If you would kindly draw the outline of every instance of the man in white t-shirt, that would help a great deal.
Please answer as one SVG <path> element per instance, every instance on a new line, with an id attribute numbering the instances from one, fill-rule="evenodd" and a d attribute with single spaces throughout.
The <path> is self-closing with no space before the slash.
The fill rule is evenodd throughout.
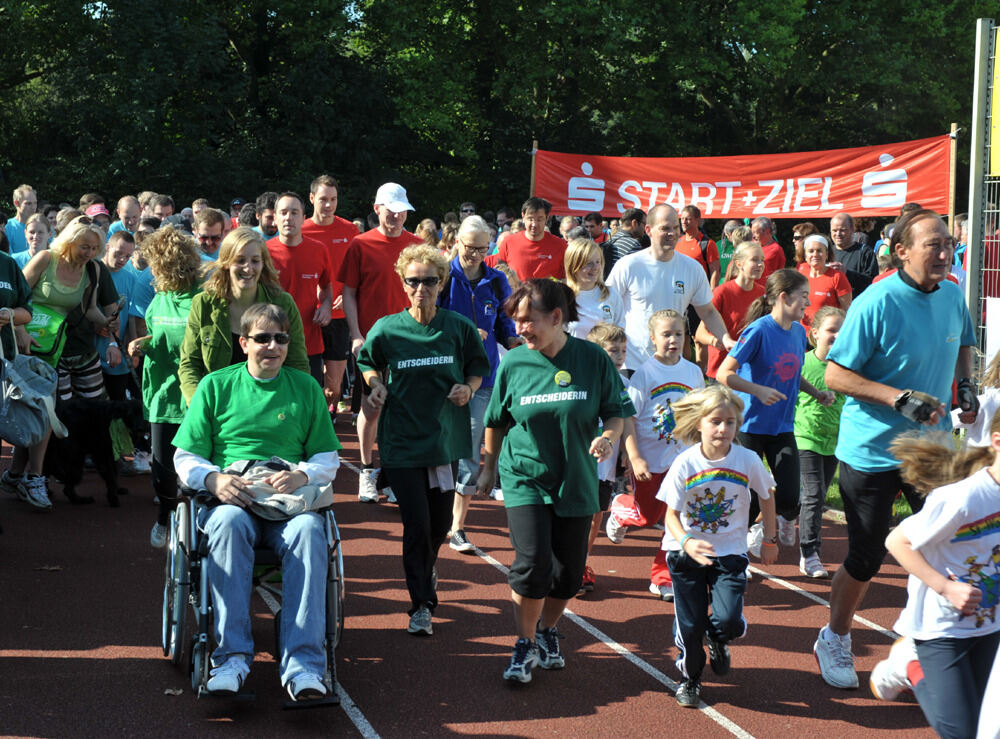
<path id="1" fill-rule="evenodd" d="M 626 368 L 635 371 L 653 354 L 648 325 L 649 317 L 658 310 L 673 309 L 683 316 L 689 305 L 693 307 L 715 339 L 720 350 L 728 351 L 736 342 L 728 335 L 721 316 L 711 302 L 712 294 L 705 271 L 696 260 L 674 251 L 680 232 L 679 218 L 675 208 L 661 203 L 650 210 L 646 220 L 645 230 L 650 239 L 650 247 L 624 257 L 616 263 L 608 278 L 608 285 L 614 287 L 623 299 L 626 317 L 625 326 L 628 342 Z"/>

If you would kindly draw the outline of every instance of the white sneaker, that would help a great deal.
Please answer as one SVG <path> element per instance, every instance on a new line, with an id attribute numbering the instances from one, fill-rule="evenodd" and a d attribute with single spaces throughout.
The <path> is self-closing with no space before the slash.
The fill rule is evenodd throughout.
<path id="1" fill-rule="evenodd" d="M 152 528 L 150 535 L 150 543 L 153 548 L 157 549 L 161 549 L 165 547 L 167 538 L 168 531 L 167 526 L 156 522 Z"/>
<path id="2" fill-rule="evenodd" d="M 907 675 L 907 668 L 910 662 L 919 661 L 912 638 L 902 637 L 895 642 L 891 648 L 888 657 L 876 665 L 870 676 L 870 688 L 875 697 L 884 701 L 894 701 L 902 694 L 908 691 L 912 692 L 912 685 Z"/>
<path id="3" fill-rule="evenodd" d="M 817 554 L 815 553 L 808 556 L 800 556 L 799 568 L 802 573 L 808 577 L 818 579 L 829 577 L 829 573 L 822 564 Z"/>
<path id="4" fill-rule="evenodd" d="M 747 533 L 747 543 L 748 551 L 755 557 L 759 559 L 761 555 L 761 547 L 764 539 L 763 524 L 759 522 L 751 526 Z"/>
<path id="5" fill-rule="evenodd" d="M 150 454 L 144 451 L 136 450 L 133 456 L 133 468 L 137 474 L 151 474 L 151 467 Z"/>
<path id="6" fill-rule="evenodd" d="M 605 529 L 608 537 L 612 543 L 619 544 L 623 542 L 627 531 L 627 526 L 623 525 L 614 513 L 610 513 L 608 519 Z"/>
<path id="7" fill-rule="evenodd" d="M 650 581 L 649 589 L 650 593 L 660 598 L 662 601 L 673 602 L 674 598 L 673 590 L 671 585 L 663 584 L 657 584 Z"/>
<path id="8" fill-rule="evenodd" d="M 503 493 L 501 488 L 494 488 L 490 495 L 491 499 L 502 502 L 504 499 Z"/>
<path id="9" fill-rule="evenodd" d="M 777 516 L 778 526 L 778 532 L 780 544 L 785 547 L 791 547 L 795 546 L 796 540 L 796 524 L 795 520 L 788 520 L 781 516 Z"/>
<path id="10" fill-rule="evenodd" d="M 377 503 L 379 499 L 379 495 L 375 485 L 377 471 L 374 469 L 362 469 L 359 475 L 359 487 L 358 498 L 361 502 L 372 503 Z"/>
<path id="11" fill-rule="evenodd" d="M 839 637 L 826 627 L 821 630 L 814 645 L 814 653 L 824 681 L 834 687 L 844 689 L 854 689 L 858 687 L 858 679 L 854 664 L 854 658 L 851 652 L 851 636 Z"/>
<path id="12" fill-rule="evenodd" d="M 304 701 L 313 700 L 324 697 L 327 693 L 327 689 L 325 684 L 320 676 L 314 673 L 306 672 L 302 672 L 297 674 L 288 681 L 286 688 L 292 700 L 297 701 Z"/>
<path id="13" fill-rule="evenodd" d="M 45 476 L 29 476 L 25 476 L 25 485 L 28 503 L 42 510 L 51 511 L 53 506 L 48 494 Z"/>
<path id="14" fill-rule="evenodd" d="M 211 670 L 211 676 L 206 684 L 206 688 L 209 692 L 226 695 L 232 695 L 238 693 L 250 671 L 250 667 L 244 657 L 240 655 L 232 655 L 222 665 Z"/>

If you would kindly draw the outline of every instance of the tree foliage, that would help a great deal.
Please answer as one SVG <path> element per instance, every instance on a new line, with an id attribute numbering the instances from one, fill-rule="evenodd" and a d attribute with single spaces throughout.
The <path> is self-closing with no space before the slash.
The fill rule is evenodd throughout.
<path id="1" fill-rule="evenodd" d="M 749 154 L 852 146 L 941 134 L 952 120 L 969 128 L 974 20 L 990 10 L 982 0 L 882 0 L 704 0 L 699 4 L 629 0 L 391 0 L 315 0 L 311 3 L 253 0 L 112 0 L 90 3 L 10 0 L 0 11 L 6 39 L 0 61 L 0 177 L 9 185 L 28 180 L 49 200 L 72 199 L 92 189 L 112 197 L 146 188 L 170 193 L 183 202 L 204 195 L 218 204 L 267 189 L 303 188 L 321 170 L 342 180 L 341 211 L 364 214 L 379 183 L 395 178 L 407 186 L 420 210 L 434 216 L 468 198 L 490 206 L 517 205 L 527 192 L 532 139 L 548 150 L 651 156 Z"/>

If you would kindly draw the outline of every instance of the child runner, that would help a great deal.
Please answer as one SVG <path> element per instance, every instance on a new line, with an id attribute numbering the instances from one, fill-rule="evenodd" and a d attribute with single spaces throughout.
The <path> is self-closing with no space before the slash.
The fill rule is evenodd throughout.
<path id="1" fill-rule="evenodd" d="M 794 431 L 801 469 L 801 506 L 799 522 L 800 572 L 811 578 L 827 578 L 829 574 L 820 561 L 822 516 L 826 495 L 837 468 L 838 461 L 834 455 L 837 443 L 841 411 L 846 397 L 836 394 L 832 405 L 825 406 L 804 392 L 799 392 L 795 412 Z M 809 338 L 815 349 L 805 355 L 801 377 L 821 391 L 828 390 L 824 378 L 828 353 L 843 323 L 845 311 L 834 306 L 823 306 L 814 315 L 808 332 Z"/>
<path id="2" fill-rule="evenodd" d="M 764 535 L 761 558 L 768 565 L 777 560 L 775 509 L 773 496 L 774 479 L 754 452 L 732 443 L 741 422 L 743 402 L 725 386 L 715 385 L 692 392 L 673 404 L 674 435 L 683 442 L 693 444 L 675 459 L 656 497 L 666 504 L 666 531 L 662 540 L 674 588 L 674 638 L 680 652 L 676 663 L 684 678 L 675 696 L 682 707 L 697 707 L 700 700 L 700 679 L 706 660 L 702 639 L 708 643 L 710 663 L 715 674 L 721 676 L 730 670 L 729 642 L 745 635 L 747 626 L 742 613 L 748 563 L 746 533 L 753 489 L 763 513 Z"/>
<path id="3" fill-rule="evenodd" d="M 649 526 L 663 521 L 666 510 L 665 504 L 657 499 L 657 493 L 670 465 L 687 446 L 673 434 L 675 423 L 671 405 L 692 390 L 704 386 L 704 378 L 698 366 L 682 357 L 686 324 L 684 317 L 674 310 L 661 310 L 651 316 L 648 323 L 655 354 L 640 366 L 629 381 L 628 392 L 636 411 L 635 436 L 636 455 L 630 447 L 631 435 L 626 427 L 626 447 L 629 453 L 633 474 L 634 503 L 627 495 L 616 496 L 607 525 L 607 535 L 613 543 L 622 543 L 629 526 Z M 670 574 L 666 564 L 666 552 L 660 548 L 651 566 L 650 592 L 663 600 L 673 600 Z"/>
<path id="4" fill-rule="evenodd" d="M 899 687 L 888 680 L 893 675 L 905 675 L 931 727 L 942 737 L 975 737 L 983 697 L 1000 641 L 1000 622 L 996 618 L 1000 569 L 1000 416 L 994 416 L 989 429 L 990 445 L 955 451 L 951 435 L 943 434 L 936 439 L 903 434 L 890 445 L 890 451 L 901 461 L 902 479 L 922 492 L 931 490 L 920 512 L 906 519 L 888 535 L 885 546 L 909 573 L 907 603 L 893 629 L 904 636 L 893 647 L 887 660 L 877 665 L 871 676 L 872 691 L 879 697 L 889 698 L 888 691 Z"/>
<path id="5" fill-rule="evenodd" d="M 833 392 L 818 390 L 800 375 L 806 344 L 805 331 L 800 322 L 809 303 L 809 283 L 805 276 L 793 269 L 781 269 L 771 274 L 766 282 L 765 294 L 751 305 L 747 315 L 747 324 L 737 344 L 721 364 L 717 376 L 717 381 L 738 392 L 747 409 L 740 436 L 743 445 L 766 459 L 777 482 L 776 506 L 780 540 L 783 546 L 792 547 L 795 543 L 795 522 L 799 512 L 800 467 L 794 433 L 794 417 L 795 403 L 800 389 L 827 407 L 835 401 Z M 757 505 L 751 505 L 752 518 L 756 519 Z"/>
<path id="6" fill-rule="evenodd" d="M 604 514 L 609 508 L 616 480 L 616 472 L 619 456 L 619 444 L 616 442 L 611 456 L 598 463 L 598 495 L 600 511 L 594 515 L 589 535 L 587 554 L 588 558 L 601 526 Z M 622 327 L 603 322 L 599 322 L 591 328 L 586 337 L 587 341 L 598 344 L 604 349 L 621 374 L 624 367 L 626 357 L 627 337 Z M 593 591 L 596 583 L 594 570 L 587 563 L 578 595 Z M 634 417 L 635 410 L 626 392 L 622 400 L 625 411 L 634 414 L 625 419 L 625 433 L 634 428 Z M 622 381 L 628 388 L 628 380 L 622 373 Z"/>

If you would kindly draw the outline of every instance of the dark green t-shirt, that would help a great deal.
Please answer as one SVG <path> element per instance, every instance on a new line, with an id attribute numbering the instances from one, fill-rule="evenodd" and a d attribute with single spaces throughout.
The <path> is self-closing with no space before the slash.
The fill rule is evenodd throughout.
<path id="1" fill-rule="evenodd" d="M 251 376 L 245 363 L 230 366 L 209 374 L 199 384 L 173 443 L 175 447 L 197 455 L 224 469 L 238 460 L 264 460 L 277 456 L 291 463 L 306 461 L 315 454 L 340 450 L 341 446 L 335 435 L 327 404 L 318 383 L 310 375 L 291 368 L 282 368 L 277 377 L 269 381 L 258 380 Z"/>
<path id="2" fill-rule="evenodd" d="M 0 252 L 0 307 L 5 307 L 13 309 L 20 307 L 25 308 L 30 312 L 32 311 L 31 290 L 17 264 L 8 254 Z M 13 335 L 9 328 L 3 327 L 0 331 L 2 338 L 3 355 L 8 359 L 13 357 L 14 348 Z"/>
<path id="3" fill-rule="evenodd" d="M 506 507 L 536 504 L 552 504 L 557 515 L 566 517 L 591 515 L 599 510 L 597 462 L 589 453 L 590 444 L 598 433 L 599 421 L 627 417 L 630 413 L 623 406 L 623 398 L 627 398 L 620 375 L 607 354 L 599 345 L 568 336 L 566 346 L 552 359 L 523 345 L 508 352 L 500 363 L 495 384 L 484 422 L 487 427 L 508 428 L 499 461 Z"/>
<path id="4" fill-rule="evenodd" d="M 453 385 L 465 382 L 466 377 L 482 377 L 489 374 L 490 366 L 478 331 L 469 319 L 453 311 L 439 308 L 434 318 L 425 326 L 414 319 L 407 310 L 380 318 L 368 333 L 358 360 L 361 371 L 388 371 L 388 396 L 379 420 L 378 431 L 379 450 L 383 465 L 387 467 L 428 467 L 446 464 L 471 456 L 471 435 L 469 406 L 455 406 L 447 397 Z"/>

